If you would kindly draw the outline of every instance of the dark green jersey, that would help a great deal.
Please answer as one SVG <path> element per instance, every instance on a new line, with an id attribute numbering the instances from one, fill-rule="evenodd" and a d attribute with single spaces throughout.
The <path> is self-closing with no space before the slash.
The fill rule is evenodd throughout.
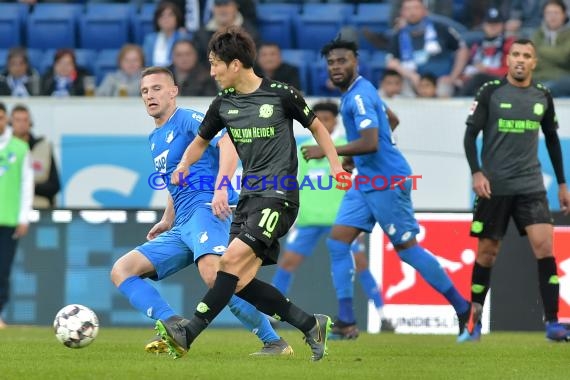
<path id="1" fill-rule="evenodd" d="M 237 94 L 233 88 L 223 90 L 210 106 L 199 130 L 199 135 L 210 141 L 221 129 L 226 128 L 231 139 L 235 145 L 243 166 L 243 171 L 240 197 L 257 196 L 281 198 L 299 204 L 299 198 L 297 180 L 297 149 L 293 131 L 293 119 L 297 120 L 305 127 L 309 127 L 316 116 L 307 105 L 303 97 L 297 90 L 282 83 L 270 80 L 264 78 L 260 86 L 255 92 L 248 94 Z"/>
<path id="2" fill-rule="evenodd" d="M 528 87 L 522 88 L 511 85 L 507 79 L 491 81 L 482 86 L 476 97 L 467 121 L 468 128 L 473 128 L 478 131 L 483 130 L 483 143 L 481 155 L 482 163 L 481 169 L 490 182 L 492 195 L 507 195 L 531 193 L 545 190 L 538 155 L 538 132 L 540 128 L 545 132 L 556 130 L 558 126 L 552 97 L 549 91 L 542 85 L 534 82 Z"/>

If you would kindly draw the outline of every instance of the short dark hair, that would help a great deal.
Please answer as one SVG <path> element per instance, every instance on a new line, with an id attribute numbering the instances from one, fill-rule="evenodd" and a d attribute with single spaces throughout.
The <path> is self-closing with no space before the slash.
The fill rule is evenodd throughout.
<path id="1" fill-rule="evenodd" d="M 387 76 L 396 76 L 400 78 L 402 78 L 402 76 L 398 71 L 391 69 L 388 69 L 384 70 L 383 78 Z"/>
<path id="2" fill-rule="evenodd" d="M 0 111 L 4 111 L 5 114 L 7 111 L 5 104 L 2 102 L 0 102 Z"/>
<path id="3" fill-rule="evenodd" d="M 208 48 L 208 54 L 212 53 L 215 56 L 227 64 L 228 64 L 235 59 L 239 60 L 245 69 L 253 68 L 256 58 L 256 48 L 254 40 L 249 33 L 242 28 L 234 26 L 232 26 L 226 29 L 216 32 L 209 41 Z"/>
<path id="4" fill-rule="evenodd" d="M 514 41 L 511 46 L 515 44 L 524 45 L 531 45 L 536 51 L 536 47 L 533 41 L 529 39 L 525 38 L 519 38 Z"/>
<path id="5" fill-rule="evenodd" d="M 153 23 L 155 31 L 159 31 L 158 20 L 162 14 L 166 9 L 171 9 L 175 16 L 178 29 L 184 26 L 184 17 L 180 8 L 176 3 L 167 0 L 159 2 L 155 9 L 153 17 Z"/>
<path id="6" fill-rule="evenodd" d="M 339 35 L 338 37 L 328 43 L 322 47 L 321 52 L 321 56 L 326 57 L 333 49 L 347 49 L 353 52 L 355 56 L 358 56 L 358 46 L 356 42 L 347 40 L 343 40 Z"/>
<path id="7" fill-rule="evenodd" d="M 141 79 L 147 76 L 154 74 L 164 74 L 170 77 L 173 82 L 174 83 L 175 83 L 174 76 L 172 72 L 172 71 L 165 67 L 157 66 L 152 66 L 146 68 L 142 70 L 141 75 Z"/>
<path id="8" fill-rule="evenodd" d="M 317 112 L 322 111 L 330 112 L 336 117 L 338 116 L 339 110 L 338 106 L 335 102 L 329 101 L 322 101 L 314 104 L 312 108 L 313 112 Z"/>
<path id="9" fill-rule="evenodd" d="M 425 73 L 420 76 L 420 80 L 426 80 L 433 84 L 435 86 L 437 86 L 437 77 L 435 74 L 431 73 Z"/>

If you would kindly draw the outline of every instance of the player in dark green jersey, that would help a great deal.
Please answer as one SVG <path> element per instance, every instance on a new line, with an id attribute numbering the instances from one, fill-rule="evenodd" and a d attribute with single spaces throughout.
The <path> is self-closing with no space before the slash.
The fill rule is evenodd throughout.
<path id="1" fill-rule="evenodd" d="M 559 286 L 556 262 L 552 248 L 553 232 L 552 220 L 537 154 L 538 146 L 538 130 L 542 130 L 559 186 L 559 199 L 562 210 L 567 214 L 570 210 L 570 199 L 564 174 L 562 152 L 557 132 L 558 124 L 551 94 L 544 86 L 532 80 L 532 74 L 537 62 L 535 46 L 530 40 L 521 39 L 514 42 L 507 57 L 508 73 L 505 79 L 491 81 L 481 87 L 472 106 L 467 122 L 464 144 L 473 179 L 473 186 L 476 196 L 471 234 L 479 239 L 477 257 L 472 273 L 471 314 L 459 341 L 479 340 L 481 329 L 480 321 L 483 303 L 490 286 L 491 271 L 511 216 L 521 235 L 527 235 L 538 264 L 539 286 L 543 304 L 547 338 L 556 341 L 569 341 L 569 332 L 558 321 Z M 480 163 L 476 147 L 476 138 L 481 130 L 483 135 L 483 144 Z"/>
<path id="2" fill-rule="evenodd" d="M 279 238 L 287 233 L 294 222 L 298 212 L 297 149 L 293 132 L 293 120 L 299 121 L 304 127 L 309 129 L 325 153 L 329 162 L 331 175 L 335 176 L 343 171 L 328 131 L 308 106 L 299 91 L 285 84 L 256 76 L 253 70 L 256 48 L 251 36 L 240 28 L 231 28 L 214 34 L 209 44 L 210 72 L 223 90 L 210 106 L 205 116 L 197 136 L 189 146 L 172 177 L 172 183 L 179 184 L 188 176 L 187 168 L 199 159 L 211 140 L 225 128 L 236 148 L 243 165 L 242 190 L 230 231 L 230 243 L 221 260 L 215 283 L 199 304 L 192 319 L 173 318 L 157 322 L 157 328 L 176 357 L 185 354 L 194 340 L 220 312 L 234 293 L 254 305 L 261 311 L 279 320 L 288 322 L 303 332 L 312 352 L 311 360 L 318 361 L 325 355 L 327 336 L 331 326 L 331 318 L 322 314 L 310 315 L 297 307 L 272 286 L 255 278 L 257 272 L 262 264 L 275 264 L 279 253 Z"/>

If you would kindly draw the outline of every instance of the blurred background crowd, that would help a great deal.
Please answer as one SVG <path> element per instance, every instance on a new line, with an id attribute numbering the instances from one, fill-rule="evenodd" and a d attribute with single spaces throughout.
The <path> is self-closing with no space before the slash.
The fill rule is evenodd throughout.
<path id="1" fill-rule="evenodd" d="M 339 96 L 327 79 L 326 66 L 319 52 L 321 46 L 339 34 L 358 42 L 360 49 L 360 73 L 377 85 L 383 98 L 473 96 L 480 85 L 487 81 L 504 76 L 506 72 L 506 52 L 515 38 L 529 38 L 536 44 L 539 62 L 534 77 L 549 87 L 556 98 L 570 96 L 570 30 L 568 20 L 569 0 L 447 0 L 321 1 L 228 0 L 108 1 L 94 0 L 80 1 L 20 0 L 0 3 L 0 96 L 137 96 L 140 71 L 143 67 L 153 65 L 168 66 L 173 71 L 182 96 L 214 96 L 217 92 L 216 83 L 210 78 L 206 52 L 208 40 L 215 31 L 231 25 L 241 25 L 251 33 L 258 44 L 257 73 L 291 84 L 310 96 Z"/>

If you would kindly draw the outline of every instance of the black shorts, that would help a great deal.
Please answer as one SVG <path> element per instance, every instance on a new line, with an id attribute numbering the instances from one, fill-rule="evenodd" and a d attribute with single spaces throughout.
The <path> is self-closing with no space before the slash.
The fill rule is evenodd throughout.
<path id="1" fill-rule="evenodd" d="M 531 225 L 544 223 L 553 224 L 553 219 L 549 207 L 545 192 L 538 192 L 526 194 L 501 196 L 493 196 L 489 199 L 476 197 L 473 212 L 473 221 L 471 227 L 471 236 L 496 240 L 501 240 L 505 235 L 511 215 L 521 236 L 526 235 L 526 227 Z"/>
<path id="2" fill-rule="evenodd" d="M 285 235 L 293 225 L 296 219 L 298 211 L 298 205 L 279 198 L 255 197 L 249 197 L 239 201 L 236 209 L 230 229 L 230 242 L 237 237 L 252 248 L 256 255 L 263 261 L 263 265 L 271 265 L 276 264 L 280 251 L 279 238 Z"/>

